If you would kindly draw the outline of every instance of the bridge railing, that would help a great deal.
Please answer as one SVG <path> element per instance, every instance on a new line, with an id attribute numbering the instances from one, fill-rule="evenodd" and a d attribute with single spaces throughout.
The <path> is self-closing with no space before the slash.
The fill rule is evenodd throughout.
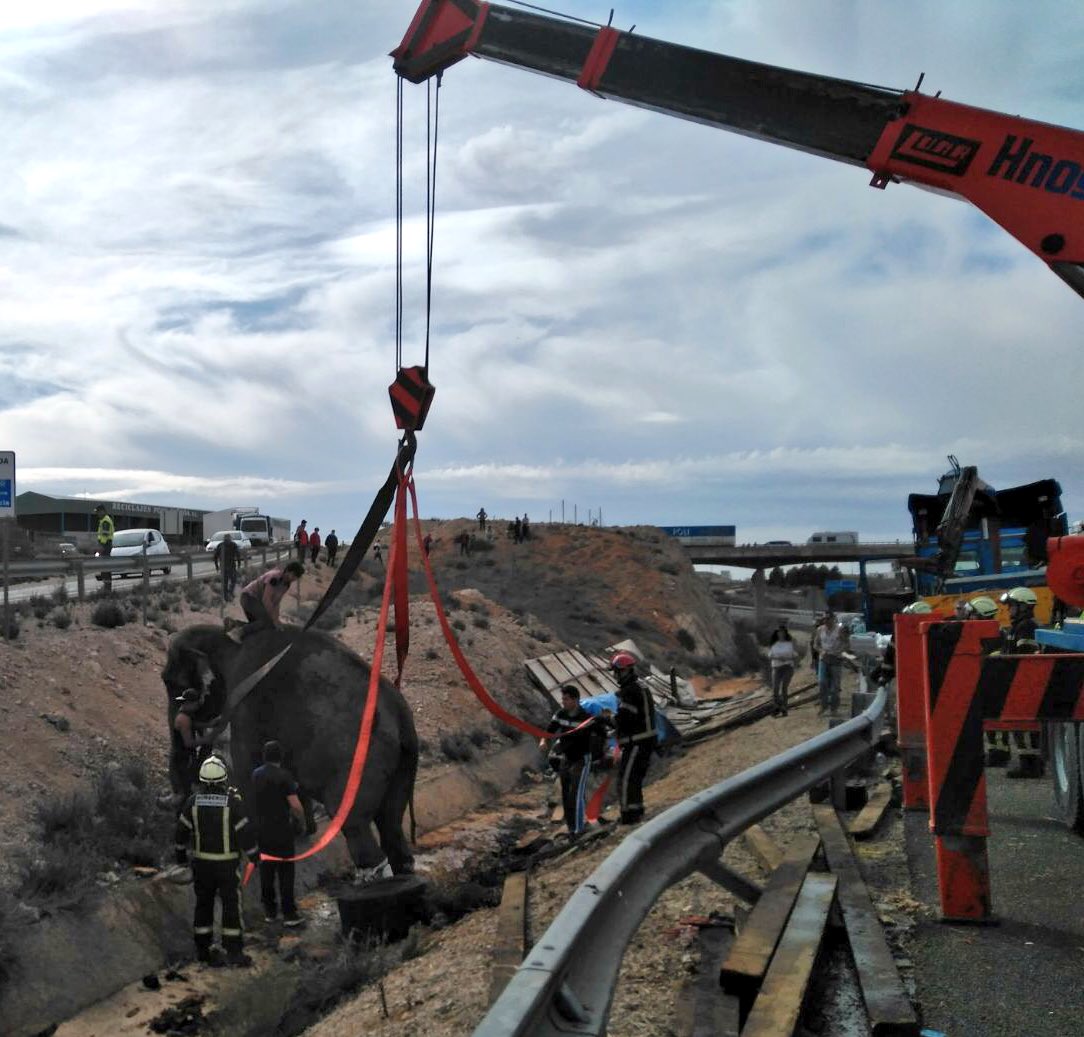
<path id="1" fill-rule="evenodd" d="M 605 1034 L 621 963 L 631 938 L 662 893 L 697 870 L 717 881 L 722 868 L 719 858 L 727 844 L 746 829 L 830 777 L 870 749 L 879 737 L 886 699 L 883 687 L 862 715 L 675 805 L 628 836 L 575 892 L 535 946 L 475 1031 L 475 1037 L 554 1037 L 567 1034 L 596 1035 Z"/>

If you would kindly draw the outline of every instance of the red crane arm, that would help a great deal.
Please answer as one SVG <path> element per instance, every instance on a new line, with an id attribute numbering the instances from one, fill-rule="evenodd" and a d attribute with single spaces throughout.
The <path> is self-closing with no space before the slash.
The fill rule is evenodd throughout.
<path id="1" fill-rule="evenodd" d="M 1084 296 L 1084 132 L 964 105 L 912 91 L 898 91 L 756 63 L 623 32 L 472 0 L 423 0 L 401 44 L 392 53 L 396 73 L 413 82 L 422 82 L 470 54 L 572 81 L 593 93 L 870 169 L 876 188 L 892 182 L 911 182 L 965 198 L 982 210 Z"/>

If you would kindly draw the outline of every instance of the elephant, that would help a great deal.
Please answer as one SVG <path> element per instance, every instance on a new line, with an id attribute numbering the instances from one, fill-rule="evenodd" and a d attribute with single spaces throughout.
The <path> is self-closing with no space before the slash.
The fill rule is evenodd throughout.
<path id="1" fill-rule="evenodd" d="M 162 677 L 168 696 L 168 722 L 171 729 L 178 707 L 175 699 L 188 687 L 206 687 L 210 693 L 195 720 L 204 723 L 222 714 L 229 692 L 285 648 L 290 649 L 237 706 L 230 719 L 231 782 L 244 794 L 265 741 L 277 740 L 302 791 L 323 804 L 332 815 L 343 799 L 371 674 L 371 666 L 326 633 L 286 626 L 262 630 L 237 643 L 221 626 L 197 625 L 176 633 L 170 642 Z M 419 756 L 419 743 L 410 706 L 393 683 L 381 677 L 369 751 L 357 797 L 342 828 L 360 881 L 413 872 L 413 854 L 402 828 L 404 812 L 411 806 Z M 174 792 L 180 792 L 179 777 L 170 770 Z M 375 824 L 380 843 L 372 835 Z"/>

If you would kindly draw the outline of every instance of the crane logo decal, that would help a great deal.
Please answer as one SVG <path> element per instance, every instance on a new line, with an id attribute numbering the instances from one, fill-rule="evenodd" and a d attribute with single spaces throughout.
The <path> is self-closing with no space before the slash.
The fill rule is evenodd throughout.
<path id="1" fill-rule="evenodd" d="M 967 171 L 982 142 L 914 124 L 908 123 L 904 127 L 892 150 L 890 158 L 938 170 L 956 176 L 963 176 Z"/>

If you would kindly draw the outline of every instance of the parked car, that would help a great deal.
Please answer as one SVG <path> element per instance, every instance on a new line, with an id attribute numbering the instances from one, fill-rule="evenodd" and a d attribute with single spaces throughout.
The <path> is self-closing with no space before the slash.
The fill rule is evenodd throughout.
<path id="1" fill-rule="evenodd" d="M 137 556 L 142 554 L 145 548 L 148 557 L 170 555 L 170 548 L 159 530 L 148 528 L 134 528 L 115 531 L 111 554 L 112 558 Z M 112 572 L 113 576 L 141 575 L 141 569 L 125 569 Z M 160 571 L 167 575 L 171 570 L 169 565 L 158 565 L 151 566 L 151 571 Z M 100 580 L 104 579 L 105 573 L 100 573 L 95 577 Z"/>
<path id="2" fill-rule="evenodd" d="M 773 540 L 766 542 L 765 546 L 793 546 L 791 542 L 786 540 Z"/>
<path id="3" fill-rule="evenodd" d="M 80 552 L 76 544 L 68 542 L 62 542 L 57 545 L 57 549 L 62 557 L 78 556 Z"/>
<path id="4" fill-rule="evenodd" d="M 232 529 L 215 532 L 208 541 L 205 547 L 206 551 L 213 553 L 228 533 L 233 542 L 243 551 L 251 548 L 253 544 L 243 531 Z"/>

